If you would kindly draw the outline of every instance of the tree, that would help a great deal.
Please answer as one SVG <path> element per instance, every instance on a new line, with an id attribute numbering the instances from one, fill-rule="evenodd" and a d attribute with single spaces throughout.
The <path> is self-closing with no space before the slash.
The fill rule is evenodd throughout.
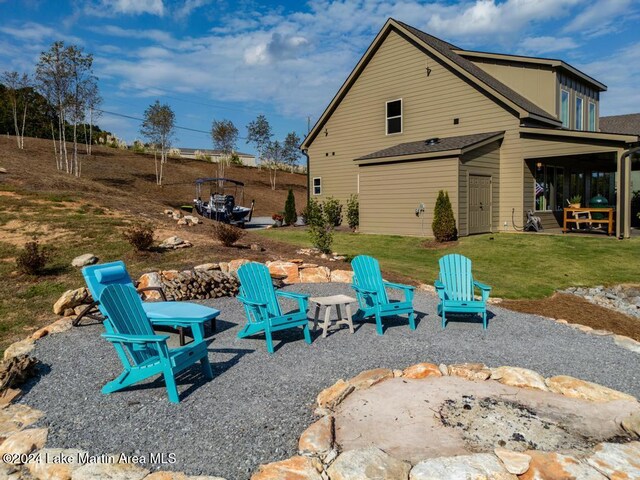
<path id="1" fill-rule="evenodd" d="M 231 120 L 223 120 L 217 121 L 215 120 L 212 122 L 211 135 L 214 148 L 220 150 L 222 154 L 218 163 L 218 178 L 224 178 L 225 168 L 231 161 L 231 157 L 236 147 L 239 132 Z"/>
<path id="2" fill-rule="evenodd" d="M 261 162 L 271 142 L 272 135 L 273 137 L 271 126 L 264 115 L 259 115 L 256 119 L 247 125 L 247 137 L 246 144 L 253 144 L 257 152 L 259 162 Z"/>
<path id="3" fill-rule="evenodd" d="M 447 192 L 440 189 L 436 202 L 434 210 L 434 216 L 432 224 L 432 228 L 435 239 L 439 242 L 443 242 L 452 241 L 457 239 L 457 230 L 454 215 L 449 197 Z"/>
<path id="4" fill-rule="evenodd" d="M 295 202 L 295 197 L 293 193 L 292 189 L 289 189 L 287 198 L 285 203 L 284 214 L 284 220 L 286 224 L 290 225 L 294 225 L 297 220 L 297 214 Z"/>
<path id="5" fill-rule="evenodd" d="M 300 137 L 294 132 L 291 132 L 286 135 L 283 145 L 284 144 L 283 162 L 286 166 L 291 168 L 291 172 L 293 173 L 296 166 L 300 157 L 300 148 L 299 148 L 301 141 Z"/>
<path id="6" fill-rule="evenodd" d="M 283 163 L 284 159 L 285 150 L 282 144 L 278 140 L 268 143 L 263 156 L 262 163 L 268 168 L 269 172 L 270 182 L 272 190 L 275 190 L 276 186 L 276 178 L 277 172 Z"/>
<path id="7" fill-rule="evenodd" d="M 159 169 L 158 167 L 157 156 L 155 161 L 157 185 L 162 185 L 163 171 L 163 167 L 167 160 L 167 156 L 175 131 L 175 114 L 168 104 L 162 104 L 157 100 L 145 110 L 143 123 L 140 131 L 142 135 L 148 139 L 150 143 L 154 145 L 154 153 L 159 146 L 161 156 Z"/>
<path id="8" fill-rule="evenodd" d="M 17 143 L 19 149 L 24 149 L 24 136 L 29 95 L 27 94 L 32 82 L 27 74 L 20 75 L 17 71 L 5 71 L 1 78 L 6 88 L 6 93 L 11 105 L 13 120 Z M 21 127 L 19 124 L 19 117 L 21 113 Z"/>

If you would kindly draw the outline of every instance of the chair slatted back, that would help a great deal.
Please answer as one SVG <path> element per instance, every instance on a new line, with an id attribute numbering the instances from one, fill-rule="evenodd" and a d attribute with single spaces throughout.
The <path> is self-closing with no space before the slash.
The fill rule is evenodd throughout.
<path id="1" fill-rule="evenodd" d="M 101 305 L 105 310 L 110 321 L 113 333 L 129 335 L 143 335 L 147 336 L 156 334 L 155 333 L 144 311 L 141 300 L 133 286 L 128 285 L 112 284 L 104 288 L 99 299 Z M 126 344 L 121 344 L 134 363 L 138 364 L 158 355 L 157 351 L 152 348 L 144 348 L 140 349 Z"/>
<path id="2" fill-rule="evenodd" d="M 82 269 L 82 273 L 89 291 L 93 299 L 98 301 L 103 291 L 107 286 L 116 284 L 121 285 L 129 285 L 133 287 L 134 285 L 123 261 L 117 261 L 115 262 L 87 266 Z M 102 314 L 106 316 L 100 304 L 98 306 Z"/>
<path id="3" fill-rule="evenodd" d="M 272 317 L 282 316 L 280 307 L 278 303 L 270 273 L 268 268 L 263 264 L 255 262 L 251 262 L 241 266 L 237 272 L 241 285 L 241 294 L 249 300 L 260 303 L 266 303 L 267 312 Z M 259 319 L 264 321 L 265 319 Z"/>
<path id="4" fill-rule="evenodd" d="M 353 281 L 355 285 L 365 289 L 377 292 L 377 299 L 380 304 L 384 304 L 388 303 L 387 293 L 383 283 L 383 280 L 378 260 L 372 257 L 364 255 L 359 255 L 352 260 L 351 265 L 354 272 Z"/>
<path id="5" fill-rule="evenodd" d="M 446 294 L 448 299 L 456 301 L 472 301 L 474 298 L 474 289 L 472 271 L 472 263 L 470 259 L 462 255 L 456 254 L 450 254 L 444 256 L 439 259 L 439 264 L 440 270 L 439 279 L 444 285 Z"/>

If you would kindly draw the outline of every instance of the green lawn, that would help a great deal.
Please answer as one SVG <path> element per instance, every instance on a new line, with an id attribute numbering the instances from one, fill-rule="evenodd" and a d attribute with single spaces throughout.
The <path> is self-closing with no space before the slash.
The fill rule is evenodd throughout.
<path id="1" fill-rule="evenodd" d="M 430 249 L 423 247 L 423 238 L 379 235 L 366 235 L 339 232 L 334 235 L 334 251 L 348 255 L 367 254 L 379 259 L 383 269 L 405 275 L 419 281 L 432 284 L 437 275 L 438 258 L 448 253 L 460 253 L 472 259 L 475 278 L 494 287 L 493 296 L 516 299 L 521 298 L 539 298 L 551 295 L 555 290 L 571 286 L 591 286 L 601 284 L 640 283 L 640 238 L 621 241 L 610 238 L 585 237 L 575 234 L 562 236 L 503 234 L 481 235 L 462 238 L 458 245 L 441 249 Z M 311 246 L 307 234 L 303 229 L 268 229 L 260 233 L 266 237 L 303 246 Z"/>

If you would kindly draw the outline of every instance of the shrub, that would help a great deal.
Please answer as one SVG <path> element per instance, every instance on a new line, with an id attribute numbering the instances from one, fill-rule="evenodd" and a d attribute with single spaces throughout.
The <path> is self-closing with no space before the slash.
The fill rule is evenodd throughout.
<path id="1" fill-rule="evenodd" d="M 241 229 L 237 227 L 221 222 L 217 222 L 214 226 L 214 235 L 224 246 L 229 247 L 233 246 L 234 244 L 244 236 L 245 232 Z"/>
<path id="2" fill-rule="evenodd" d="M 320 220 L 320 218 L 322 215 L 322 205 L 317 201 L 312 198 L 310 198 L 306 206 L 301 213 L 305 223 L 308 225 L 311 225 Z"/>
<path id="3" fill-rule="evenodd" d="M 43 271 L 46 264 L 49 259 L 49 253 L 43 248 L 41 248 L 37 240 L 33 239 L 32 241 L 25 244 L 24 249 L 19 252 L 16 261 L 17 268 L 19 272 L 31 275 L 38 275 Z"/>
<path id="4" fill-rule="evenodd" d="M 457 230 L 454 216 L 450 200 L 447 192 L 440 189 L 434 211 L 434 216 L 432 224 L 432 228 L 435 239 L 439 242 L 443 242 L 456 240 L 457 236 Z"/>
<path id="5" fill-rule="evenodd" d="M 333 235 L 333 225 L 327 222 L 324 225 L 320 224 L 310 225 L 309 229 L 312 245 L 323 253 L 331 253 L 332 249 Z"/>
<path id="6" fill-rule="evenodd" d="M 289 189 L 287 199 L 285 203 L 284 212 L 284 220 L 287 224 L 292 225 L 296 224 L 297 218 L 297 213 L 295 203 L 295 198 L 292 189 Z"/>
<path id="7" fill-rule="evenodd" d="M 238 166 L 244 166 L 244 164 L 243 162 L 237 153 L 233 152 L 230 157 L 229 162 L 231 165 Z"/>
<path id="8" fill-rule="evenodd" d="M 323 204 L 323 211 L 326 216 L 328 221 L 332 223 L 335 226 L 339 226 L 342 222 L 342 206 L 338 200 L 332 197 L 328 197 Z"/>
<path id="9" fill-rule="evenodd" d="M 355 231 L 359 225 L 359 203 L 357 194 L 352 194 L 347 202 L 347 221 L 350 228 Z"/>
<path id="10" fill-rule="evenodd" d="M 136 224 L 127 228 L 123 233 L 124 238 L 138 251 L 142 251 L 149 250 L 153 244 L 154 236 L 154 227 L 148 224 Z"/>

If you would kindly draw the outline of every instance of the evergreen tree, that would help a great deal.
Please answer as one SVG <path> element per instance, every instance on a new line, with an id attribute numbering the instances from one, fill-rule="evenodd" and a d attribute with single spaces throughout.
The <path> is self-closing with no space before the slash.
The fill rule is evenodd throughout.
<path id="1" fill-rule="evenodd" d="M 290 225 L 294 225 L 297 220 L 297 214 L 294 195 L 292 189 L 289 189 L 287 198 L 284 209 L 284 220 L 286 224 Z"/>
<path id="2" fill-rule="evenodd" d="M 432 227 L 433 233 L 436 241 L 441 242 L 452 241 L 457 239 L 457 230 L 454 215 L 449 197 L 446 191 L 440 190 L 438 196 L 435 206 Z"/>

